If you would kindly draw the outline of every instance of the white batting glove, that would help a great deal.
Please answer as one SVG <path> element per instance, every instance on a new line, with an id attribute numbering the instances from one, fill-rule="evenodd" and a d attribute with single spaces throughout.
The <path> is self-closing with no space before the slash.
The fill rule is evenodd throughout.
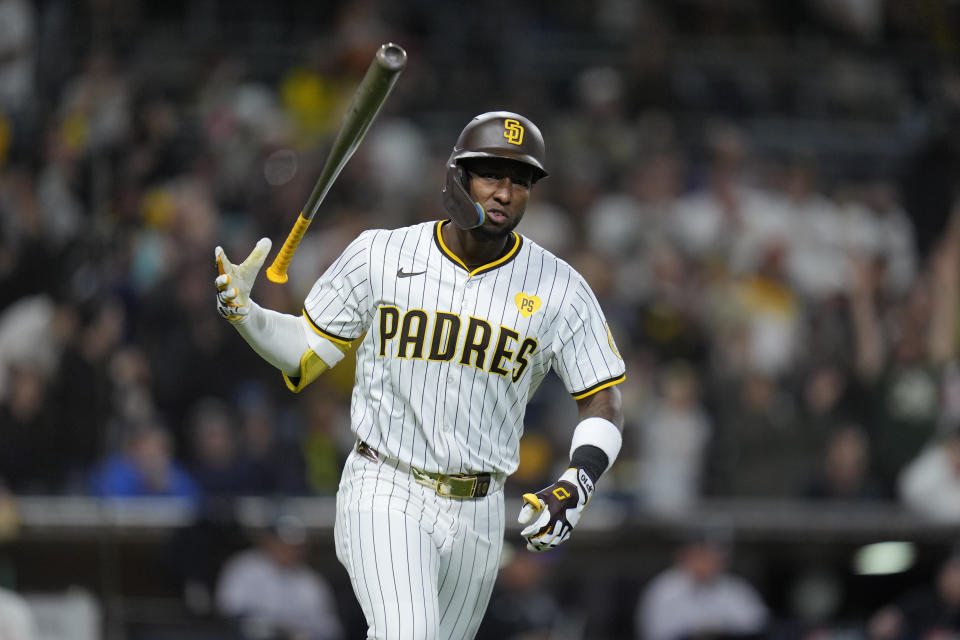
<path id="1" fill-rule="evenodd" d="M 526 538 L 528 550 L 536 552 L 549 551 L 569 538 L 573 529 L 579 521 L 582 512 L 594 491 L 594 483 L 582 468 L 570 468 L 561 476 L 557 482 L 541 490 L 535 494 L 529 493 L 523 495 L 524 504 L 517 519 L 520 525 L 528 525 L 521 532 L 521 536 Z"/>
<path id="2" fill-rule="evenodd" d="M 250 290 L 273 244 L 269 238 L 261 238 L 246 259 L 240 265 L 234 265 L 228 260 L 221 246 L 216 246 L 215 253 L 218 275 L 215 281 L 217 292 L 217 309 L 220 315 L 232 324 L 237 325 L 245 323 L 250 310 Z"/>

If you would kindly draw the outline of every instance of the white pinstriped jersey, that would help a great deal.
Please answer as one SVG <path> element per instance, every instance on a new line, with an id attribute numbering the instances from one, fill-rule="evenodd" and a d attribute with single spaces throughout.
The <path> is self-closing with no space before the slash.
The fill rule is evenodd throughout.
<path id="1" fill-rule="evenodd" d="M 494 472 L 511 473 L 516 470 L 526 404 L 552 366 L 576 400 L 622 381 L 626 372 L 596 298 L 582 277 L 569 265 L 530 240 L 514 232 L 506 255 L 471 272 L 444 244 L 439 229 L 448 222 L 428 222 L 394 230 L 369 230 L 359 235 L 316 282 L 305 300 L 304 314 L 319 335 L 338 342 L 352 341 L 366 334 L 359 347 L 351 410 L 353 433 L 383 454 L 421 469 L 443 473 Z"/>

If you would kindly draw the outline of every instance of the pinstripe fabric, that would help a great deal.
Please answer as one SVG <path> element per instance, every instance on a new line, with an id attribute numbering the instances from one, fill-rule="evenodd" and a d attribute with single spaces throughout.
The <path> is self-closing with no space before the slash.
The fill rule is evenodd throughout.
<path id="1" fill-rule="evenodd" d="M 624 370 L 595 297 L 581 277 L 569 265 L 527 239 L 515 234 L 504 257 L 470 272 L 443 244 L 440 223 L 426 223 L 395 230 L 373 230 L 362 233 L 315 284 L 304 303 L 304 311 L 316 333 L 336 342 L 360 338 L 351 408 L 351 429 L 390 462 L 373 462 L 353 452 L 346 464 L 338 493 L 335 533 L 338 557 L 347 569 L 369 626 L 368 639 L 471 639 L 477 631 L 495 582 L 504 529 L 503 485 L 497 484 L 486 497 L 466 500 L 447 499 L 414 482 L 408 471 L 398 471 L 396 462 L 439 473 L 493 472 L 503 478 L 517 468 L 526 404 L 552 366 L 576 399 L 623 380 Z"/>
<path id="2" fill-rule="evenodd" d="M 337 516 L 334 535 L 338 559 L 347 569 L 354 590 L 369 626 L 367 638 L 381 640 L 460 640 L 474 637 L 484 614 L 496 578 L 504 531 L 504 500 L 502 490 L 475 500 L 451 500 L 413 482 L 410 474 L 385 464 L 374 463 L 353 452 L 346 463 L 337 498 Z"/>

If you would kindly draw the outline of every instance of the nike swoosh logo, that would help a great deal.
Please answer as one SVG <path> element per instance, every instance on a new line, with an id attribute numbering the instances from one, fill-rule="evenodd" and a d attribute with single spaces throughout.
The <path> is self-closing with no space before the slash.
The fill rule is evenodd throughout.
<path id="1" fill-rule="evenodd" d="M 402 268 L 398 268 L 397 274 L 397 278 L 403 278 L 421 275 L 425 273 L 425 271 L 415 272 L 405 272 Z"/>

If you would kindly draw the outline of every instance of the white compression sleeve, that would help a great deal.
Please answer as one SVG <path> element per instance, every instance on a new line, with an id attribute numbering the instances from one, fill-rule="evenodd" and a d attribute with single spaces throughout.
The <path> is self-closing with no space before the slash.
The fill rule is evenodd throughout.
<path id="1" fill-rule="evenodd" d="M 290 376 L 299 376 L 302 356 L 310 349 L 331 368 L 344 357 L 343 350 L 311 329 L 304 317 L 281 313 L 261 307 L 251 300 L 249 313 L 247 322 L 235 326 L 240 334 L 263 359 Z"/>
<path id="2" fill-rule="evenodd" d="M 247 322 L 236 326 L 239 333 L 262 358 L 288 375 L 298 375 L 302 356 L 311 346 L 300 317 L 281 313 L 261 307 L 251 300 Z"/>

